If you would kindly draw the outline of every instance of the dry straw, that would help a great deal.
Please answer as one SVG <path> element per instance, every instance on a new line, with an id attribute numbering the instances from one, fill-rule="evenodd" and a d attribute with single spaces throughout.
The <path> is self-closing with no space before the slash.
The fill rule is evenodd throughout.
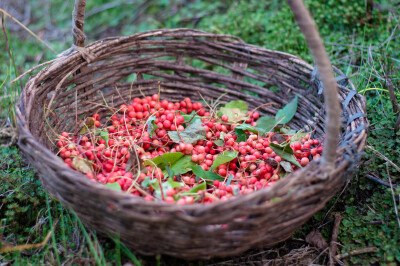
<path id="1" fill-rule="evenodd" d="M 65 206 L 72 207 L 84 222 L 99 231 L 111 233 L 119 232 L 123 242 L 138 252 L 149 255 L 164 254 L 187 259 L 233 256 L 251 248 L 272 246 L 290 237 L 292 233 L 324 205 L 342 186 L 345 180 L 351 177 L 365 145 L 367 121 L 365 114 L 365 99 L 355 91 L 354 85 L 348 80 L 335 86 L 330 65 L 314 24 L 300 1 L 288 1 L 291 6 L 313 52 L 322 82 L 325 84 L 324 97 L 328 111 L 326 111 L 322 96 L 317 93 L 318 76 L 313 74 L 313 67 L 296 56 L 251 45 L 234 36 L 213 34 L 191 29 L 176 29 L 154 30 L 123 37 L 116 37 L 99 40 L 84 47 L 83 22 L 85 1 L 77 0 L 74 15 L 74 37 L 77 48 L 71 53 L 65 53 L 30 79 L 23 90 L 17 110 L 20 136 L 19 146 L 38 171 L 43 185 Z M 209 101 L 223 94 L 222 102 L 240 99 L 246 101 L 251 109 L 270 102 L 276 104 L 263 106 L 258 110 L 265 115 L 273 115 L 296 95 L 299 99 L 299 107 L 294 119 L 288 124 L 291 128 L 313 131 L 316 137 L 322 138 L 326 136 L 324 159 L 313 161 L 306 167 L 287 176 L 269 188 L 229 200 L 206 205 L 196 204 L 184 206 L 173 205 L 162 202 L 150 202 L 123 192 L 112 190 L 99 183 L 92 182 L 80 173 L 71 169 L 55 154 L 56 148 L 53 144 L 57 132 L 68 131 L 73 132 L 76 128 L 76 122 L 95 112 L 110 114 L 110 108 L 143 94 L 150 95 L 158 92 L 160 86 L 162 98 L 179 101 L 185 96 L 197 101 L 203 97 Z M 339 70 L 333 68 L 338 76 L 344 76 Z"/>

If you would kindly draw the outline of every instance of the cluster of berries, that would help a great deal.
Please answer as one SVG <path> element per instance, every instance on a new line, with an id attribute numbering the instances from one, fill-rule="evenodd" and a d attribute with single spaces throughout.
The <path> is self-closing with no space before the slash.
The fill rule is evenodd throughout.
<path id="1" fill-rule="evenodd" d="M 141 98 L 135 98 L 131 104 L 123 104 L 109 120 L 103 119 L 96 113 L 89 119 L 92 123 L 78 134 L 61 133 L 58 140 L 59 155 L 67 165 L 83 173 L 92 180 L 107 184 L 118 184 L 117 188 L 151 201 L 157 199 L 170 203 L 184 204 L 195 203 L 209 203 L 262 189 L 271 185 L 283 176 L 289 170 L 281 166 L 284 158 L 277 154 L 273 146 L 286 144 L 292 151 L 293 159 L 299 164 L 290 164 L 290 172 L 308 164 L 312 159 L 320 157 L 323 149 L 319 140 L 310 138 L 310 134 L 304 134 L 295 142 L 292 135 L 270 132 L 263 135 L 245 130 L 248 139 L 240 142 L 234 128 L 244 123 L 255 128 L 260 115 L 258 112 L 247 112 L 243 121 L 232 122 L 227 114 L 217 116 L 212 114 L 204 108 L 202 102 L 193 102 L 188 98 L 175 103 L 160 99 L 158 94 Z M 199 138 L 185 142 L 183 136 L 192 124 L 191 132 L 200 134 Z M 194 121 L 200 126 L 193 131 Z M 175 132 L 179 140 L 170 135 Z M 174 168 L 179 162 L 184 165 Z M 166 161 L 168 153 L 172 159 Z M 156 158 L 160 158 L 158 164 Z"/>

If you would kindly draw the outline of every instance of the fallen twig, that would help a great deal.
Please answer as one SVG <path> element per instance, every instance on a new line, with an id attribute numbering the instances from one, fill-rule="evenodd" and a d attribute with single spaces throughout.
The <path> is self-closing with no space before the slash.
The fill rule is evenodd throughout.
<path id="1" fill-rule="evenodd" d="M 383 154 L 376 150 L 371 146 L 368 145 L 365 147 L 373 151 L 377 154 L 383 159 L 393 166 L 396 170 L 400 171 L 400 167 L 398 166 L 385 156 Z"/>
<path id="2" fill-rule="evenodd" d="M 395 123 L 395 132 L 399 131 L 400 127 L 400 114 L 399 112 L 397 119 Z"/>
<path id="3" fill-rule="evenodd" d="M 334 265 L 333 261 L 334 261 L 337 251 L 337 245 L 338 233 L 341 221 L 343 218 L 340 213 L 336 213 L 335 216 L 335 220 L 333 229 L 332 234 L 332 236 L 330 244 L 330 265 Z"/>
<path id="4" fill-rule="evenodd" d="M 397 101 L 396 96 L 394 92 L 393 84 L 390 78 L 386 78 L 385 81 L 389 94 L 390 100 L 392 104 L 394 114 L 395 113 L 399 113 L 400 111 L 400 107 L 398 102 Z"/>
<path id="5" fill-rule="evenodd" d="M 335 258 L 339 260 L 344 258 L 356 255 L 368 253 L 375 252 L 377 251 L 377 247 L 364 247 L 366 248 L 362 248 L 355 250 L 354 250 L 350 252 L 343 253 L 335 256 Z"/>
<path id="6" fill-rule="evenodd" d="M 391 187 L 390 183 L 379 178 L 371 174 L 366 174 L 365 177 L 371 180 L 379 183 L 385 186 L 390 187 Z M 399 186 L 395 184 L 396 185 L 391 185 L 395 188 L 396 188 Z"/>
<path id="7" fill-rule="evenodd" d="M 4 246 L 0 248 L 0 252 L 3 253 L 13 252 L 18 251 L 35 248 L 40 248 L 44 246 L 48 241 L 51 235 L 52 230 L 51 232 L 50 230 L 42 242 L 34 244 L 27 244 L 15 246 Z"/>
<path id="8" fill-rule="evenodd" d="M 397 205 L 394 194 L 393 186 L 391 181 L 391 177 L 390 176 L 388 163 L 386 161 L 386 168 L 387 174 L 389 181 L 392 194 L 393 201 L 394 205 L 394 208 L 397 220 L 399 227 L 400 229 L 400 221 L 398 212 Z"/>

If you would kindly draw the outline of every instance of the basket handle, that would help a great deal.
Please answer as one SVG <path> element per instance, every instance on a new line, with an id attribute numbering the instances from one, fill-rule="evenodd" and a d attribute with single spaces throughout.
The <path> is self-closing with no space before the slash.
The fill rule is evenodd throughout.
<path id="1" fill-rule="evenodd" d="M 305 6 L 302 0 L 287 0 L 290 7 L 301 30 L 305 36 L 307 44 L 312 53 L 316 65 L 324 88 L 323 92 L 327 110 L 327 115 L 325 126 L 326 135 L 324 151 L 322 159 L 322 163 L 325 164 L 325 168 L 329 174 L 334 168 L 336 157 L 336 151 L 338 144 L 340 125 L 340 114 L 341 112 L 338 97 L 338 92 L 330 61 L 325 49 L 321 38 L 314 22 L 309 12 Z M 73 30 L 74 45 L 80 47 L 84 47 L 84 43 L 86 38 L 83 31 L 84 23 L 86 0 L 75 0 L 75 4 L 73 14 Z"/>
<path id="2" fill-rule="evenodd" d="M 75 2 L 74 9 L 72 15 L 73 20 L 72 22 L 73 26 L 72 31 L 73 35 L 73 39 L 74 45 L 80 47 L 84 47 L 85 40 L 86 38 L 83 30 L 84 24 L 85 10 L 86 4 L 86 0 L 76 0 Z"/>
<path id="3" fill-rule="evenodd" d="M 323 92 L 327 110 L 326 117 L 325 128 L 326 134 L 324 150 L 322 161 L 326 166 L 325 168 L 329 174 L 335 168 L 336 154 L 336 150 L 338 145 L 340 128 L 340 117 L 341 111 L 338 98 L 338 91 L 331 64 L 320 36 L 314 21 L 302 0 L 287 0 L 290 7 L 300 28 L 304 35 L 308 46 L 312 53 L 320 77 L 324 88 Z"/>

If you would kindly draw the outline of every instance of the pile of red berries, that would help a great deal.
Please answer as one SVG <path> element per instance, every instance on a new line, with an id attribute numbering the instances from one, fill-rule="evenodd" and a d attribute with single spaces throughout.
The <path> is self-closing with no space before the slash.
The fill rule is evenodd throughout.
<path id="1" fill-rule="evenodd" d="M 94 114 L 77 134 L 62 133 L 58 139 L 59 155 L 67 165 L 83 173 L 92 180 L 106 184 L 149 200 L 159 199 L 169 203 L 185 204 L 194 203 L 209 203 L 230 198 L 236 195 L 245 194 L 268 187 L 286 174 L 308 164 L 310 160 L 319 157 L 323 150 L 319 140 L 310 138 L 310 134 L 303 133 L 291 134 L 284 134 L 277 128 L 264 134 L 258 133 L 254 130 L 244 130 L 247 139 L 238 140 L 239 136 L 235 128 L 241 125 L 256 129 L 257 121 L 260 117 L 259 112 L 243 112 L 243 120 L 234 122 L 230 117 L 231 113 L 217 115 L 210 110 L 206 110 L 201 102 L 193 102 L 188 98 L 175 103 L 160 99 L 158 94 L 141 98 L 135 98 L 131 104 L 123 104 L 108 120 L 100 118 L 99 114 Z"/>

